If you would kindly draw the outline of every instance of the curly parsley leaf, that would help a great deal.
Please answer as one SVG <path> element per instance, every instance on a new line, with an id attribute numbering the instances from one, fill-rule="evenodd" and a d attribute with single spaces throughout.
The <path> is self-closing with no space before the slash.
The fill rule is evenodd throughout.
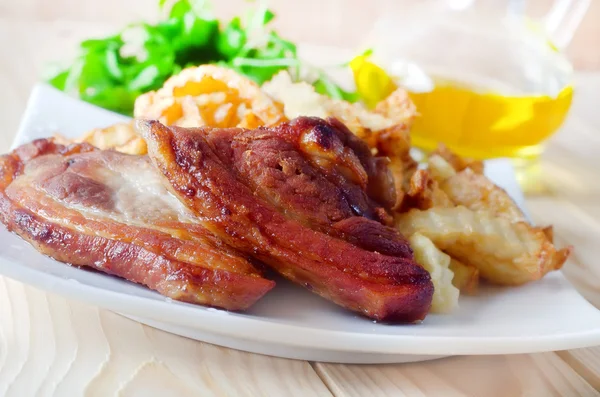
<path id="1" fill-rule="evenodd" d="M 214 63 L 231 68 L 260 84 L 271 79 L 273 75 L 282 70 L 289 70 L 294 77 L 303 66 L 298 58 L 296 45 L 280 36 L 268 27 L 276 15 L 264 6 L 259 6 L 243 17 L 234 17 L 222 27 L 214 16 L 210 2 L 206 0 L 159 0 L 158 5 L 165 15 L 164 19 L 155 24 L 142 22 L 130 25 L 115 35 L 82 41 L 79 46 L 79 55 L 70 66 L 56 71 L 47 81 L 58 89 L 78 95 L 82 99 L 102 107 L 128 115 L 132 115 L 135 98 L 145 92 L 161 87 L 167 79 L 185 67 L 207 63 Z M 346 92 L 328 79 L 322 77 L 313 83 L 317 91 L 335 98 L 355 100 L 355 94 Z"/>

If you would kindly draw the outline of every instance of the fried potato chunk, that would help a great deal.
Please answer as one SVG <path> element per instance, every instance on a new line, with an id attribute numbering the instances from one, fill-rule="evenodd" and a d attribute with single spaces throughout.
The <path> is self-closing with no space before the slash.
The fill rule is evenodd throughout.
<path id="1" fill-rule="evenodd" d="M 432 178 L 428 170 L 419 169 L 413 173 L 409 181 L 402 204 L 401 213 L 414 208 L 424 210 L 434 207 L 452 207 L 454 204 L 443 190 L 441 190 L 436 180 Z"/>
<path id="2" fill-rule="evenodd" d="M 394 121 L 397 124 L 411 125 L 417 114 L 417 110 L 413 102 L 411 101 L 407 91 L 402 88 L 398 88 L 382 101 L 377 104 L 375 108 L 375 112 L 383 115 L 387 118 Z"/>
<path id="3" fill-rule="evenodd" d="M 468 158 L 464 158 L 457 155 L 451 151 L 443 144 L 439 144 L 438 147 L 431 155 L 438 155 L 444 159 L 457 171 L 461 171 L 467 168 L 471 169 L 474 173 L 479 174 L 483 174 L 484 170 L 484 163 L 481 161 Z"/>
<path id="4" fill-rule="evenodd" d="M 544 228 L 533 227 L 525 222 L 511 223 L 507 218 L 497 217 L 485 210 L 473 211 L 463 206 L 450 208 L 432 208 L 424 211 L 414 210 L 396 216 L 396 226 L 405 235 L 420 233 L 432 240 L 437 247 L 463 263 L 477 268 L 483 278 L 493 283 L 507 285 L 517 285 L 542 278 L 549 271 L 560 269 L 571 252 L 571 248 L 556 249 Z"/>
<path id="5" fill-rule="evenodd" d="M 393 177 L 397 193 L 397 201 L 392 207 L 393 210 L 398 210 L 402 208 L 404 197 L 404 192 L 409 189 L 413 175 L 417 170 L 418 164 L 413 158 L 410 153 L 410 144 L 409 127 L 404 124 L 398 124 L 389 128 L 371 133 L 368 137 L 367 142 L 370 147 L 375 149 L 376 153 L 380 156 L 386 156 L 390 159 L 389 168 Z"/>
<path id="6" fill-rule="evenodd" d="M 435 180 L 439 183 L 441 183 L 455 175 L 457 172 L 453 166 L 445 159 L 439 155 L 431 155 L 427 161 L 428 166 L 428 170 L 433 178 Z"/>
<path id="7" fill-rule="evenodd" d="M 467 265 L 452 257 L 448 268 L 455 274 L 452 280 L 452 284 L 462 292 L 460 293 L 465 293 L 469 295 L 473 295 L 477 293 L 479 282 L 479 271 L 476 267 Z"/>
<path id="8" fill-rule="evenodd" d="M 441 251 L 435 246 L 431 240 L 419 233 L 415 233 L 409 239 L 410 244 L 414 252 L 414 256 L 417 263 L 430 273 L 431 279 L 434 285 L 434 291 L 431 309 L 431 313 L 449 313 L 458 307 L 459 289 L 453 283 L 453 273 L 449 268 L 451 261 L 451 257 Z"/>
<path id="9" fill-rule="evenodd" d="M 135 103 L 134 112 L 135 118 L 155 119 L 167 125 L 176 125 L 184 127 L 193 127 L 208 126 L 225 128 L 232 127 L 254 128 L 264 125 L 276 125 L 286 120 L 281 106 L 264 93 L 257 84 L 232 70 L 214 65 L 202 65 L 185 69 L 178 74 L 169 78 L 159 90 L 146 93 L 138 97 Z"/>
<path id="10" fill-rule="evenodd" d="M 455 204 L 462 205 L 474 211 L 481 210 L 486 210 L 491 212 L 495 216 L 505 218 L 512 222 L 523 222 L 527 220 L 522 212 L 505 190 L 496 185 L 483 175 L 474 173 L 471 169 L 467 168 L 441 183 L 440 187 Z"/>
<path id="11" fill-rule="evenodd" d="M 447 195 L 451 201 L 457 205 L 461 205 L 475 211 L 484 210 L 491 212 L 494 216 L 503 217 L 512 222 L 522 222 L 527 221 L 523 213 L 505 190 L 496 185 L 484 175 L 475 173 L 471 168 L 464 168 L 461 172 L 456 172 L 454 168 L 444 159 L 438 155 L 434 155 L 429 158 L 429 168 L 431 173 L 439 184 L 439 188 Z"/>
<path id="12" fill-rule="evenodd" d="M 58 143 L 66 144 L 75 143 L 88 143 L 100 149 L 105 150 L 112 149 L 122 153 L 142 155 L 147 153 L 147 149 L 146 144 L 142 137 L 137 134 L 132 122 L 121 122 L 105 128 L 99 128 L 93 129 L 78 138 L 73 139 L 69 139 L 57 134 L 55 138 Z"/>

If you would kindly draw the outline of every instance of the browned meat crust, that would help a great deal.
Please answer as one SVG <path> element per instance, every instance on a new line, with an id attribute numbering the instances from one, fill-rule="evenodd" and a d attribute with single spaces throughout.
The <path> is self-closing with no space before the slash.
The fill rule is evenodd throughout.
<path id="1" fill-rule="evenodd" d="M 160 184 L 161 179 L 145 157 L 131 156 L 109 151 L 96 151 L 88 145 L 75 145 L 67 147 L 55 144 L 50 140 L 38 140 L 16 149 L 13 153 L 0 157 L 0 221 L 33 245 L 41 252 L 58 260 L 78 266 L 87 266 L 143 284 L 173 299 L 235 310 L 242 310 L 248 308 L 274 286 L 274 282 L 264 279 L 244 257 L 227 246 L 178 208 L 182 207 Z M 159 183 L 136 188 L 135 181 L 123 177 L 125 171 L 137 174 L 145 184 L 154 174 Z M 145 197 L 143 191 L 157 186 L 159 190 Z"/>
<path id="2" fill-rule="evenodd" d="M 147 142 L 150 157 L 169 183 L 174 194 L 202 221 L 203 225 L 234 248 L 252 255 L 270 266 L 289 279 L 342 306 L 378 320 L 410 322 L 423 319 L 430 307 L 433 289 L 429 274 L 412 260 L 410 249 L 390 246 L 385 254 L 364 249 L 322 231 L 309 228 L 308 224 L 330 223 L 337 218 L 352 219 L 347 217 L 350 213 L 344 206 L 334 205 L 315 216 L 307 216 L 305 203 L 298 203 L 284 188 L 272 189 L 281 196 L 275 199 L 265 196 L 262 183 L 262 170 L 243 169 L 245 153 L 260 149 L 261 153 L 270 150 L 271 146 L 282 147 L 280 143 L 274 144 L 269 136 L 283 134 L 280 129 L 272 135 L 268 129 L 259 129 L 254 132 L 239 130 L 227 131 L 165 127 L 159 122 L 138 122 Z M 368 185 L 368 173 L 352 159 L 351 147 L 342 149 L 342 170 L 335 171 L 363 189 Z M 302 174 L 313 175 L 314 167 L 310 168 L 290 150 L 290 154 L 283 157 L 295 176 L 298 166 Z M 344 232 L 367 229 L 370 239 L 364 239 L 363 245 L 376 245 L 372 229 L 359 227 L 351 222 L 337 227 Z M 272 169 L 270 161 L 256 157 L 251 163 Z M 316 173 L 318 184 L 298 184 L 304 188 L 324 185 L 324 179 Z M 232 143 L 228 149 L 226 143 L 239 139 L 242 145 L 236 155 L 236 145 Z M 322 197 L 309 191 L 308 197 L 322 203 Z M 332 190 L 323 194 L 339 199 L 348 196 L 334 194 Z M 306 129 L 300 120 L 296 125 L 281 128 Z M 262 141 L 270 142 L 264 146 L 251 144 Z M 228 139 L 220 139 L 223 134 Z M 339 184 L 333 183 L 331 189 Z"/>
<path id="3" fill-rule="evenodd" d="M 368 250 L 401 257 L 413 258 L 409 244 L 396 230 L 381 224 L 389 222 L 390 215 L 385 208 L 368 194 L 369 181 L 377 175 L 386 174 L 387 168 L 372 155 L 366 145 L 334 120 L 326 121 L 314 118 L 300 118 L 273 128 L 261 128 L 254 130 L 201 128 L 193 131 L 204 136 L 213 151 L 233 174 L 263 200 L 269 203 L 285 216 L 313 229 L 344 239 Z M 385 189 L 394 192 L 393 182 L 390 177 Z"/>

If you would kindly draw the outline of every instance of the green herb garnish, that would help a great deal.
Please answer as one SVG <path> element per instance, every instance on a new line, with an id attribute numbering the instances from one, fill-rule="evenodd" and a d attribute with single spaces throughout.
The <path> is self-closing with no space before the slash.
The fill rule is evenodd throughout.
<path id="1" fill-rule="evenodd" d="M 298 76 L 300 68 L 304 67 L 298 58 L 295 44 L 282 38 L 268 26 L 275 16 L 271 11 L 260 5 L 245 17 L 235 17 L 222 27 L 216 19 L 207 0 L 177 0 L 173 2 L 159 0 L 159 6 L 166 16 L 156 24 L 142 23 L 132 24 L 116 35 L 103 38 L 87 40 L 80 43 L 80 53 L 70 67 L 54 72 L 48 80 L 54 87 L 73 94 L 90 103 L 127 115 L 132 115 L 135 98 L 145 92 L 159 88 L 170 77 L 186 67 L 208 63 L 216 63 L 233 69 L 259 84 L 271 79 L 273 75 L 282 70 L 288 70 L 292 76 Z M 356 93 L 345 92 L 322 73 L 320 78 L 313 82 L 316 90 L 331 97 L 354 101 L 358 99 Z"/>

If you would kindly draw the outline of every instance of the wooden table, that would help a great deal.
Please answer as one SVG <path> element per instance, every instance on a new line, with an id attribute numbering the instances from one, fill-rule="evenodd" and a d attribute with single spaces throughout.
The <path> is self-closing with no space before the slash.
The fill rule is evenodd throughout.
<path id="1" fill-rule="evenodd" d="M 421 363 L 394 365 L 338 365 L 287 360 L 236 351 L 190 340 L 144 326 L 113 313 L 42 291 L 5 278 L 0 278 L 0 396 L 162 396 L 378 396 L 600 396 L 600 347 L 560 352 L 520 355 L 456 357 Z M 592 303 L 600 308 L 600 181 L 598 171 L 600 164 L 600 71 L 577 74 L 578 87 L 572 114 L 563 129 L 550 143 L 544 159 L 545 177 L 550 192 L 527 200 L 536 221 L 555 224 L 557 242 L 577 247 L 572 259 L 565 267 L 564 273 Z M 29 93 L 45 61 L 68 53 L 79 39 L 107 31 L 113 23 L 118 25 L 133 18 L 150 15 L 148 1 L 137 0 L 126 3 L 113 0 L 83 2 L 30 0 L 15 2 L 0 0 L 0 48 L 4 57 L 0 62 L 0 106 L 4 131 L 0 135 L 0 152 L 6 152 L 12 139 Z M 343 8 L 340 1 L 323 1 L 327 9 Z M 218 2 L 223 14 L 232 12 L 227 6 L 240 1 Z M 583 52 L 574 59 L 596 59 Z M 592 62 L 586 68 L 600 68 Z M 102 19 L 105 23 L 94 23 L 95 18 Z"/>

